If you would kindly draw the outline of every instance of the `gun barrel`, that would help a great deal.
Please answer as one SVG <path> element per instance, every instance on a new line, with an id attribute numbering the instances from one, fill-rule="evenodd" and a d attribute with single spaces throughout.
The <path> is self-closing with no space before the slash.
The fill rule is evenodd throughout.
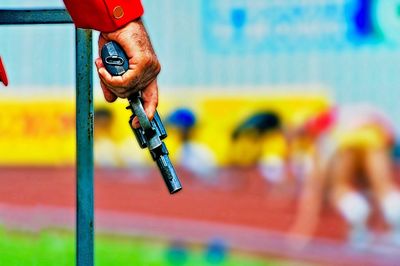
<path id="1" fill-rule="evenodd" d="M 181 190 L 182 188 L 181 184 L 176 173 L 174 168 L 168 156 L 169 155 L 161 155 L 156 161 L 156 162 L 164 180 L 168 189 L 171 195 Z"/>

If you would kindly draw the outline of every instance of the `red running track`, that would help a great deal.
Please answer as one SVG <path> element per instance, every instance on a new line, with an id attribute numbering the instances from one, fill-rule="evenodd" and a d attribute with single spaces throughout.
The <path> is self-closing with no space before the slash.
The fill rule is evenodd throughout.
<path id="1" fill-rule="evenodd" d="M 141 235 L 183 239 L 194 242 L 205 243 L 217 235 L 223 238 L 234 248 L 276 256 L 328 265 L 395 265 L 399 261 L 398 250 L 377 249 L 377 247 L 361 252 L 350 249 L 345 245 L 346 226 L 343 220 L 328 206 L 324 209 L 314 238 L 311 244 L 300 250 L 296 247 L 289 247 L 284 236 L 295 218 L 297 197 L 294 189 L 281 190 L 268 186 L 255 170 L 225 170 L 218 175 L 219 183 L 212 183 L 196 179 L 178 170 L 184 189 L 176 195 L 169 195 L 159 174 L 155 171 L 141 172 L 129 170 L 115 170 L 97 169 L 95 176 L 95 188 L 96 228 L 101 231 L 127 235 Z M 73 227 L 75 202 L 75 168 L 0 168 L 0 220 L 11 227 L 38 230 L 54 226 Z M 382 228 L 382 222 L 371 221 L 376 229 Z M 375 220 L 379 220 L 379 215 L 373 215 Z"/>
<path id="2" fill-rule="evenodd" d="M 219 184 L 213 184 L 187 177 L 181 173 L 181 177 L 184 189 L 177 194 L 170 196 L 165 188 L 162 180 L 156 172 L 136 173 L 131 170 L 115 170 L 97 169 L 95 175 L 95 206 L 96 210 L 149 215 L 167 218 L 188 219 L 199 221 L 236 225 L 281 232 L 287 231 L 293 221 L 295 214 L 296 198 L 294 192 L 286 191 L 277 191 L 270 188 L 254 170 L 240 171 L 227 170 L 221 174 Z M 56 207 L 75 208 L 75 170 L 71 168 L 0 168 L 0 204 L 9 204 L 21 206 L 31 206 L 40 205 Z M 319 237 L 344 240 L 346 227 L 341 218 L 329 208 L 325 208 L 316 233 Z"/>

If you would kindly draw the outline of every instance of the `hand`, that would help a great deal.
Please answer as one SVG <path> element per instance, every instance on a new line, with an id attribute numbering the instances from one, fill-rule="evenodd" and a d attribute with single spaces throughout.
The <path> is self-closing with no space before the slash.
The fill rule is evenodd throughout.
<path id="1" fill-rule="evenodd" d="M 142 21 L 139 19 L 129 23 L 122 28 L 114 32 L 100 34 L 98 43 L 100 52 L 105 43 L 112 41 L 117 42 L 124 50 L 129 60 L 129 68 L 127 72 L 121 76 L 112 76 L 108 73 L 103 64 L 101 58 L 97 58 L 95 62 L 99 75 L 101 85 L 105 99 L 109 102 L 115 101 L 117 97 L 126 98 L 138 91 L 142 91 L 143 106 L 149 119 L 153 118 L 158 102 L 158 88 L 156 78 L 159 73 L 161 68 Z M 137 118 L 132 122 L 135 128 L 140 127 Z"/>

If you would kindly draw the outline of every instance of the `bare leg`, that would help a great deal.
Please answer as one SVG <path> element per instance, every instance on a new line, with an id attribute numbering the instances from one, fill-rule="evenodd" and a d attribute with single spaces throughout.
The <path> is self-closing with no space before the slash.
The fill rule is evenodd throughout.
<path id="1" fill-rule="evenodd" d="M 382 200 L 386 195 L 394 190 L 397 190 L 396 186 L 394 182 L 393 171 L 393 167 L 389 152 L 388 150 L 383 148 L 381 149 L 376 149 L 370 150 L 365 152 L 364 166 L 366 170 L 367 175 L 373 191 L 378 200 Z"/>
<path id="2" fill-rule="evenodd" d="M 352 184 L 354 180 L 357 176 L 361 160 L 361 155 L 358 150 L 346 149 L 338 152 L 334 157 L 330 166 L 330 175 L 333 192 L 332 196 L 335 206 L 350 226 L 349 240 L 352 245 L 357 248 L 365 248 L 370 239 L 367 227 L 367 222 L 370 211 L 370 207 L 365 197 L 355 190 Z"/>
<path id="3" fill-rule="evenodd" d="M 393 169 L 392 163 L 388 149 L 375 149 L 366 152 L 365 157 L 365 168 L 375 196 L 379 201 L 383 215 L 386 221 L 391 227 L 392 231 L 390 237 L 391 242 L 397 245 L 400 245 L 400 191 L 394 182 Z"/>
<path id="4" fill-rule="evenodd" d="M 353 150 L 348 149 L 339 151 L 334 155 L 328 168 L 328 173 L 330 181 L 332 188 L 332 198 L 335 205 L 343 198 L 343 196 L 349 193 L 354 192 L 354 187 L 353 189 L 352 182 L 356 175 L 357 165 L 358 163 L 357 152 Z"/>

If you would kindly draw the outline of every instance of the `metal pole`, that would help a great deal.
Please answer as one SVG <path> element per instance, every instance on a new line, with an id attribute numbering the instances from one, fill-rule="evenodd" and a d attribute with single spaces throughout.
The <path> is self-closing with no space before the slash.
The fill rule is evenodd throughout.
<path id="1" fill-rule="evenodd" d="M 94 266 L 94 204 L 93 181 L 94 176 L 93 157 L 93 120 L 94 116 L 93 109 L 93 95 L 92 72 L 92 34 L 91 30 L 76 29 L 76 115 L 77 163 L 77 177 L 76 184 L 77 188 L 76 195 L 77 199 L 76 236 L 76 266 Z"/>
<path id="2" fill-rule="evenodd" d="M 94 116 L 93 107 L 92 56 L 92 34 L 91 30 L 76 29 L 76 140 L 77 144 L 76 159 L 76 202 L 77 206 L 76 227 L 76 266 L 94 266 L 94 205 L 93 180 L 94 176 L 93 155 L 93 120 Z M 65 9 L 20 9 L 16 10 L 8 9 L 0 9 L 0 25 L 37 24 L 57 24 L 72 23 L 71 18 Z"/>

